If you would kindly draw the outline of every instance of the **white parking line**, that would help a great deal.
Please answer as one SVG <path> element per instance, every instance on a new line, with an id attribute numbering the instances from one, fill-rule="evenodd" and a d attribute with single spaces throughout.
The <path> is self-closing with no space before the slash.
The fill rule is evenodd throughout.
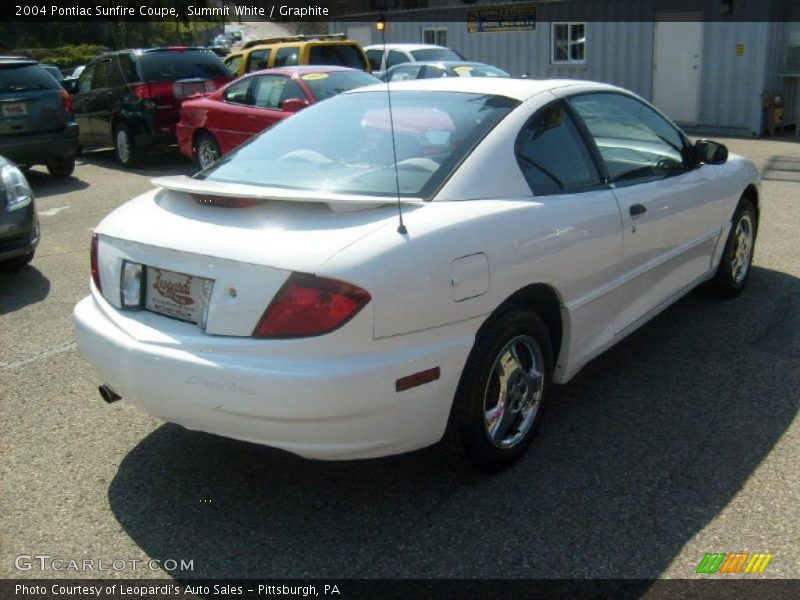
<path id="1" fill-rule="evenodd" d="M 46 210 L 38 212 L 39 216 L 55 216 L 60 212 L 69 208 L 69 205 L 65 206 L 56 207 Z"/>

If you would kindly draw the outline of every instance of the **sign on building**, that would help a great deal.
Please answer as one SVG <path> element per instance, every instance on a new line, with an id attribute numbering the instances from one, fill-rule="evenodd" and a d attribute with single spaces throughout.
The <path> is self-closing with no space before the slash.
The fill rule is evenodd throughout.
<path id="1" fill-rule="evenodd" d="M 467 9 L 467 33 L 492 33 L 532 31 L 536 30 L 536 6 L 532 4 L 516 4 L 510 5 L 497 6 L 489 8 L 473 8 Z"/>

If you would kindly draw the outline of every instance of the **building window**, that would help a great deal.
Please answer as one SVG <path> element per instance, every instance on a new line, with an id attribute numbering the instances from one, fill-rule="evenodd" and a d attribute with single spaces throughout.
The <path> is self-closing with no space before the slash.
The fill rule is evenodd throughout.
<path id="1" fill-rule="evenodd" d="M 553 23 L 551 32 L 552 48 L 552 63 L 566 63 L 581 64 L 585 62 L 585 54 L 586 24 L 582 22 L 574 22 L 570 23 Z"/>
<path id="2" fill-rule="evenodd" d="M 422 43 L 442 46 L 447 47 L 447 28 L 423 28 L 422 33 Z"/>

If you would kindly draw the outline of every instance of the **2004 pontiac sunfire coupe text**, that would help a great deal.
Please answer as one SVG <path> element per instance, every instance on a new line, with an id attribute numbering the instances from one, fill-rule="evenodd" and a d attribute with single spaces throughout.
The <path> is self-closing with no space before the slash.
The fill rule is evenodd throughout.
<path id="1" fill-rule="evenodd" d="M 107 385 L 101 388 L 107 399 L 127 398 L 155 416 L 192 428 L 277 447 L 308 457 L 330 459 L 373 457 L 408 451 L 443 441 L 462 459 L 484 472 L 500 470 L 522 455 L 540 424 L 551 384 L 566 382 L 586 363 L 701 282 L 722 297 L 738 295 L 748 281 L 759 216 L 759 173 L 751 163 L 709 140 L 692 144 L 674 124 L 637 96 L 613 86 L 578 81 L 440 79 L 391 84 L 392 119 L 385 85 L 355 89 L 300 112 L 195 176 L 154 179 L 157 188 L 121 206 L 101 222 L 92 241 L 92 293 L 74 308 L 78 344 Z M 407 232 L 397 227 L 399 202 Z"/>

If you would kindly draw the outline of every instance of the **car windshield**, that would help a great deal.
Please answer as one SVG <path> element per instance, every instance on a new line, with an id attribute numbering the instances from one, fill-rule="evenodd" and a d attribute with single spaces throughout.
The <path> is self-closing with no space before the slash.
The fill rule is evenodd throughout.
<path id="1" fill-rule="evenodd" d="M 377 78 L 362 71 L 337 71 L 339 72 L 317 73 L 309 73 L 301 75 L 301 79 L 308 85 L 317 101 L 321 101 L 348 90 L 381 82 Z"/>
<path id="2" fill-rule="evenodd" d="M 412 50 L 411 53 L 416 61 L 457 61 L 462 60 L 465 58 L 453 50 L 446 48 L 423 48 L 425 49 Z"/>
<path id="3" fill-rule="evenodd" d="M 333 44 L 329 45 L 317 45 L 310 47 L 309 64 L 314 65 L 329 65 L 350 67 L 362 70 L 366 70 L 367 66 L 363 54 L 359 51 L 358 47 L 352 44 Z"/>
<path id="4" fill-rule="evenodd" d="M 190 78 L 203 78 L 207 79 L 225 77 L 229 77 L 229 72 L 217 55 L 208 50 L 182 51 L 166 50 L 162 51 L 148 52 L 139 55 L 143 81 L 171 81 Z"/>
<path id="5" fill-rule="evenodd" d="M 29 64 L 15 65 L 11 64 L 0 67 L 0 93 L 10 93 L 28 91 L 61 89 L 59 83 L 38 64 Z"/>
<path id="6" fill-rule="evenodd" d="M 501 96 L 454 92 L 430 92 L 408 91 L 394 92 L 391 97 L 393 118 L 390 122 L 386 89 L 340 95 L 308 108 L 273 127 L 196 176 L 211 181 L 361 195 L 396 196 L 395 161 L 402 196 L 428 198 L 490 130 L 517 105 L 517 101 Z"/>

